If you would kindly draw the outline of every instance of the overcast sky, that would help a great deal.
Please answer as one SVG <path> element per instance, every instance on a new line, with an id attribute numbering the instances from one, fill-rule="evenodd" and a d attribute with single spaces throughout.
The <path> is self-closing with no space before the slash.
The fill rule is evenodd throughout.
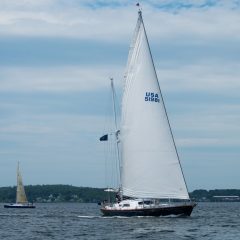
<path id="1" fill-rule="evenodd" d="M 106 162 L 103 143 L 98 142 L 99 136 L 104 133 L 110 112 L 110 102 L 109 77 L 114 77 L 119 101 L 122 93 L 122 84 L 127 58 L 129 46 L 137 20 L 136 1 L 118 0 L 112 1 L 90 0 L 0 0 L 0 186 L 15 185 L 17 161 L 21 161 L 24 184 L 70 184 L 78 186 L 104 187 L 107 183 L 105 172 Z M 219 188 L 240 188 L 240 30 L 240 0 L 147 0 L 141 1 L 144 20 L 156 68 L 189 190 L 204 188 L 208 189 Z"/>

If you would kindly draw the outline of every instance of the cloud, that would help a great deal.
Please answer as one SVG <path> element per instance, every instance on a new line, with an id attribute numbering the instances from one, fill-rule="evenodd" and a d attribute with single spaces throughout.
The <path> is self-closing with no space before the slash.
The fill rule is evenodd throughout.
<path id="1" fill-rule="evenodd" d="M 121 18 L 115 17 L 120 14 L 121 15 L 124 11 L 120 9 L 100 9 L 96 10 L 80 6 L 76 8 L 67 4 L 60 5 L 56 3 L 54 4 L 50 4 L 39 9 L 39 6 L 32 5 L 35 7 L 23 8 L 14 6 L 9 8 L 1 8 L 0 29 L 0 33 L 3 35 L 37 36 L 64 37 L 87 39 L 103 39 L 111 41 L 110 39 L 120 36 L 126 32 L 124 30 L 127 25 L 122 23 Z M 107 24 L 107 21 L 114 19 L 114 24 Z M 125 12 L 125 17 L 129 18 L 129 13 Z"/>
<path id="2" fill-rule="evenodd" d="M 125 59 L 127 59 L 127 51 L 136 20 L 136 15 L 131 7 L 125 7 L 131 3 L 127 1 L 114 1 L 113 6 L 111 1 L 62 1 L 48 0 L 37 3 L 29 0 L 22 3 L 18 1 L 2 1 L 0 5 L 2 9 L 0 31 L 3 36 L 23 36 L 30 39 L 24 45 L 23 49 L 16 48 L 16 43 L 7 40 L 1 44 L 4 48 L 9 50 L 0 49 L 6 56 L 6 61 L 0 60 L 1 65 L 10 64 L 20 65 L 24 63 L 29 68 L 2 68 L 2 82 L 0 91 L 9 91 L 13 90 L 56 91 L 87 90 L 101 88 L 105 78 L 112 75 L 122 79 L 124 69 L 123 62 L 116 64 L 116 59 L 123 59 L 122 51 L 126 50 Z M 186 4 L 191 5 L 191 11 L 187 9 L 181 9 L 178 13 L 167 11 L 154 7 L 156 4 L 160 6 L 169 3 L 169 1 L 147 1 L 143 7 L 147 30 L 152 48 L 162 88 L 168 91 L 202 91 L 214 92 L 221 91 L 223 95 L 235 91 L 239 86 L 239 56 L 236 52 L 239 48 L 240 32 L 240 26 L 235 23 L 240 21 L 239 9 L 233 9 L 234 1 L 185 1 L 170 1 L 170 5 Z M 84 50 L 71 40 L 66 39 L 94 40 L 91 45 L 80 43 L 86 46 Z M 34 65 L 56 65 L 51 69 L 30 67 Z M 43 44 L 35 39 L 52 39 L 51 43 L 47 40 Z M 63 66 L 74 64 L 74 61 L 78 61 L 79 66 Z M 112 56 L 107 53 L 120 48 Z M 92 8 L 88 4 L 92 5 L 96 4 L 97 8 Z M 103 42 L 111 42 L 108 47 Z M 98 56 L 94 57 L 94 48 Z M 64 39 L 65 43 L 61 43 L 60 39 Z M 26 44 L 33 47 L 27 49 Z M 110 65 L 115 60 L 115 66 Z M 201 5 L 208 6 L 202 9 Z M 95 66 L 90 66 L 93 61 Z M 100 49 L 104 49 L 101 53 Z"/>
<path id="3" fill-rule="evenodd" d="M 206 63 L 187 64 L 187 62 L 181 66 L 176 66 L 175 64 L 171 67 L 159 69 L 158 72 L 159 80 L 162 84 L 162 88 L 168 91 L 181 92 L 206 92 L 210 94 L 220 94 L 223 96 L 229 96 L 238 95 L 238 90 L 240 87 L 239 77 L 240 75 L 240 62 L 233 63 L 231 62 L 227 63 L 220 61 L 216 60 L 216 63 L 212 62 L 208 63 L 206 59 Z"/>
<path id="4" fill-rule="evenodd" d="M 6 126 L 0 128 L 1 135 L 2 134 L 31 134 L 45 134 L 50 132 L 52 130 L 48 127 L 40 127 L 32 126 L 29 124 L 21 124 L 21 125 L 14 123 L 16 124 L 11 124 L 11 125 L 6 127 Z"/>
<path id="5" fill-rule="evenodd" d="M 104 125 L 104 122 L 106 117 L 102 116 L 87 115 L 75 114 L 40 114 L 38 115 L 29 113 L 24 118 L 19 117 L 14 121 L 10 122 L 6 120 L 1 120 L 2 127 L 0 129 L 1 134 L 12 133 L 10 134 L 15 134 L 19 136 L 22 134 L 47 134 L 45 133 L 56 135 L 63 135 L 61 134 L 69 135 L 73 135 L 71 134 L 77 135 L 80 133 L 87 132 L 88 134 L 92 134 L 97 135 L 97 132 L 101 132 Z"/>
<path id="6" fill-rule="evenodd" d="M 105 118 L 101 116 L 84 115 L 76 114 L 45 114 L 41 112 L 34 114 L 30 112 L 23 116 L 15 115 L 15 120 L 1 117 L 0 140 L 1 144 L 0 153 L 4 160 L 0 163 L 5 167 L 6 177 L 2 172 L 1 176 L 4 181 L 0 182 L 4 185 L 15 184 L 14 179 L 14 175 L 9 176 L 12 171 L 16 169 L 16 160 L 20 161 L 23 167 L 25 183 L 30 184 L 45 184 L 54 183 L 73 184 L 81 186 L 91 186 L 104 187 L 104 164 L 103 147 L 99 142 L 99 136 L 101 136 Z M 46 178 L 41 177 L 44 175 Z"/>
<path id="7" fill-rule="evenodd" d="M 97 53 L 102 56 L 112 51 L 119 48 L 119 41 L 123 44 L 120 51 L 128 48 L 136 20 L 136 16 L 131 8 L 125 8 L 129 1 L 114 1 L 114 8 L 109 1 L 61 1 L 49 0 L 38 3 L 29 0 L 22 3 L 18 1 L 2 1 L 0 5 L 2 9 L 0 31 L 2 35 L 15 37 L 20 35 L 30 39 L 25 45 L 23 50 L 15 47 L 16 43 L 3 42 L 2 46 L 9 51 L 1 49 L 6 56 L 6 62 L 9 64 L 13 63 L 29 65 L 29 69 L 12 69 L 20 79 L 16 81 L 16 76 L 10 73 L 9 68 L 3 69 L 4 75 L 1 90 L 10 90 L 11 87 L 21 89 L 42 90 L 85 89 L 96 88 L 100 86 L 96 79 L 108 76 L 116 70 L 119 77 L 123 75 L 124 68 L 109 66 L 112 61 L 122 57 L 121 51 L 115 52 L 115 56 L 108 55 L 104 58 L 97 58 L 103 67 L 94 66 L 94 74 L 91 67 L 79 67 L 79 71 L 72 66 L 66 67 L 39 70 L 30 67 L 34 63 L 40 65 L 45 64 L 68 65 L 76 61 L 82 65 L 94 61 L 94 44 Z M 240 36 L 240 26 L 235 23 L 240 21 L 239 10 L 231 8 L 237 4 L 233 1 L 191 1 L 170 1 L 171 5 L 187 4 L 191 5 L 191 10 L 182 10 L 177 13 L 161 10 L 152 5 L 165 5 L 168 1 L 147 1 L 144 12 L 146 16 L 146 25 L 155 58 L 160 80 L 165 88 L 164 83 L 168 90 L 209 91 L 227 90 L 238 89 L 239 59 L 238 53 Z M 67 38 L 95 40 L 92 45 L 84 45 L 85 49 L 89 49 L 89 53 L 81 48 L 72 41 L 67 42 Z M 52 43 L 42 43 L 34 40 L 45 37 L 52 38 Z M 104 46 L 103 41 L 111 42 L 111 47 Z M 21 54 L 21 60 L 16 56 L 25 50 L 26 54 Z M 26 57 L 34 52 L 35 59 Z M 206 5 L 210 7 L 202 9 L 196 6 Z M 64 45 L 58 40 L 62 38 L 66 39 Z M 93 9 L 87 3 L 99 6 Z M 76 55 L 80 55 L 84 52 L 83 57 L 76 59 Z M 68 51 L 53 47 L 58 45 Z M 30 50 L 25 46 L 26 44 L 33 46 Z M 38 53 L 45 52 L 45 57 Z M 16 57 L 11 49 L 15 50 Z M 8 59 L 9 52 L 12 57 Z M 74 49 L 79 52 L 73 53 Z M 103 53 L 98 51 L 104 49 Z M 109 74 L 107 68 L 111 69 Z M 68 48 L 73 45 L 73 49 Z M 5 64 L 2 59 L 1 64 Z"/>
<path id="8" fill-rule="evenodd" d="M 43 68 L 14 67 L 2 68 L 0 75 L 0 91 L 6 91 L 10 92 L 19 91 L 23 92 L 34 91 L 60 91 L 64 92 L 73 91 L 92 91 L 102 89 L 108 89 L 109 85 L 109 77 L 117 77 L 118 80 L 121 75 L 121 68 L 112 66 L 107 67 L 107 66 L 102 67 L 92 65 L 94 66 L 74 66 Z M 116 86 L 119 85 L 119 81 L 115 80 Z"/>
<path id="9" fill-rule="evenodd" d="M 215 138 L 211 138 L 208 137 L 204 138 L 183 138 L 178 140 L 177 142 L 179 147 L 185 148 L 183 147 L 190 148 L 194 147 L 201 148 L 207 148 L 220 147 L 224 147 L 225 149 L 229 147 L 236 147 L 240 145 L 240 141 L 239 138 L 231 139 L 221 138 L 223 137 Z"/>
<path id="10" fill-rule="evenodd" d="M 106 89 L 109 89 L 109 77 L 115 77 L 117 89 L 122 88 L 122 77 L 124 73 L 129 45 L 137 19 L 137 10 L 132 1 L 60 0 L 44 0 L 40 1 L 30 0 L 21 1 L 15 0 L 1 0 L 0 5 L 0 101 L 0 113 L 1 153 L 6 172 L 14 168 L 16 159 L 25 162 L 29 174 L 33 174 L 30 183 L 42 183 L 42 172 L 49 176 L 45 183 L 61 182 L 80 185 L 103 186 L 104 158 L 98 138 L 103 132 L 103 126 L 109 126 L 104 118 L 103 104 L 111 102 L 106 97 Z M 237 1 L 221 0 L 217 1 L 213 0 L 151 0 L 142 2 L 143 15 L 159 78 L 177 145 L 183 159 L 184 169 L 191 178 L 192 188 L 204 184 L 209 187 L 216 168 L 216 161 L 222 162 L 221 174 L 227 165 L 230 174 L 224 175 L 226 180 L 234 171 L 235 176 L 239 176 L 238 169 L 240 122 L 239 91 L 240 59 L 239 55 L 240 25 L 239 5 Z M 216 178 L 216 183 L 233 185 L 233 181 L 223 181 L 220 173 Z M 205 184 L 200 173 L 208 169 Z M 6 184 L 11 180 L 1 175 Z M 227 163 L 231 159 L 232 167 Z M 33 164 L 37 169 L 31 169 Z"/>
<path id="11" fill-rule="evenodd" d="M 78 65 L 77 66 L 33 67 L 2 67 L 0 75 L 0 91 L 44 91 L 60 91 L 64 92 L 73 91 L 94 91 L 102 89 L 107 89 L 109 82 L 108 80 L 111 76 L 115 78 L 116 87 L 122 87 L 123 78 L 122 78 L 125 68 L 125 67 L 117 65 L 98 65 L 86 66 Z M 238 96 L 238 90 L 240 86 L 239 78 L 240 74 L 240 63 L 218 64 L 201 64 L 187 65 L 187 63 L 182 66 L 176 66 L 174 63 L 171 67 L 167 66 L 160 66 L 158 69 L 158 75 L 161 86 L 164 91 L 164 95 L 167 92 L 177 92 L 179 95 L 182 92 L 203 92 L 213 94 L 220 94 L 223 96 Z"/>
<path id="12" fill-rule="evenodd" d="M 0 6 L 0 34 L 5 35 L 38 36 L 65 37 L 87 39 L 95 39 L 107 41 L 122 41 L 125 39 L 129 39 L 135 24 L 137 15 L 134 11 L 134 5 L 128 1 L 114 1 L 114 5 L 111 1 L 60 1 L 53 0 L 51 1 L 40 1 L 40 4 L 33 1 L 24 1 L 20 5 L 19 1 L 1 1 Z M 166 5 L 166 1 L 147 1 L 143 6 L 147 29 L 154 39 L 171 38 L 178 36 L 182 36 L 186 39 L 190 37 L 195 37 L 195 42 L 205 38 L 217 40 L 220 37 L 232 37 L 236 39 L 240 39 L 239 26 L 236 22 L 239 22 L 239 10 L 232 7 L 236 5 L 233 0 L 229 5 L 226 1 L 219 1 L 213 4 L 209 1 L 185 1 L 180 3 L 191 5 L 190 10 L 184 9 L 175 14 L 175 12 L 165 10 L 161 8 L 156 8 L 156 6 Z M 174 9 L 173 5 L 179 6 L 180 1 L 171 1 L 169 9 Z M 210 8 L 196 8 L 197 6 L 206 4 Z M 229 26 L 224 29 L 223 26 Z M 89 7 L 96 5 L 94 8 Z"/>
<path id="13" fill-rule="evenodd" d="M 240 144 L 240 137 L 239 139 L 240 128 L 239 124 L 240 118 L 240 108 L 238 104 L 234 103 L 226 104 L 224 100 L 220 103 L 209 101 L 203 103 L 202 101 L 197 102 L 196 99 L 191 102 L 178 104 L 178 111 L 173 114 L 170 114 L 170 120 L 176 140 L 177 146 L 183 151 L 187 152 L 187 150 L 194 150 L 207 153 L 213 151 L 210 149 L 219 149 L 227 152 L 230 149 L 237 149 Z"/>

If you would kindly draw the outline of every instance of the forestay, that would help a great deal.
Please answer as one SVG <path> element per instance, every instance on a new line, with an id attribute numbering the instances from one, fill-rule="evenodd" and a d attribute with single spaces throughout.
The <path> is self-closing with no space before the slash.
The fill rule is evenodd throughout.
<path id="1" fill-rule="evenodd" d="M 130 49 L 123 97 L 122 108 L 121 140 L 122 146 L 122 187 L 123 195 L 138 198 L 161 198 L 184 199 L 189 199 L 189 197 L 179 161 L 163 101 L 158 81 L 149 46 L 141 14 L 139 11 L 139 16 L 132 45 Z"/>

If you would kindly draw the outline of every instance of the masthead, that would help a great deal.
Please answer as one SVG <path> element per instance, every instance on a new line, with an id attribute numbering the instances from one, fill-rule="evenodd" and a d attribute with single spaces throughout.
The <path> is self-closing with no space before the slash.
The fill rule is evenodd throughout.
<path id="1" fill-rule="evenodd" d="M 136 3 L 136 5 L 138 8 L 138 13 L 141 14 L 142 10 L 140 4 L 141 3 Z"/>

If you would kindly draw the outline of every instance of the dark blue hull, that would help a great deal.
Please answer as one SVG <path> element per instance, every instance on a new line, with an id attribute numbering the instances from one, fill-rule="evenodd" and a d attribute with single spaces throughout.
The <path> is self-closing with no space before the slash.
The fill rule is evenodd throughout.
<path id="1" fill-rule="evenodd" d="M 112 209 L 101 208 L 101 212 L 102 212 L 104 216 L 124 216 L 128 217 L 135 216 L 162 216 L 175 215 L 190 216 L 194 207 L 196 206 L 196 203 L 190 203 L 192 204 L 175 205 L 167 206 L 163 206 L 151 208 L 135 209 L 120 210 Z"/>
<path id="2" fill-rule="evenodd" d="M 4 204 L 4 208 L 36 208 L 36 206 L 34 205 L 23 205 L 19 206 L 21 205 L 6 204 L 5 206 Z"/>

